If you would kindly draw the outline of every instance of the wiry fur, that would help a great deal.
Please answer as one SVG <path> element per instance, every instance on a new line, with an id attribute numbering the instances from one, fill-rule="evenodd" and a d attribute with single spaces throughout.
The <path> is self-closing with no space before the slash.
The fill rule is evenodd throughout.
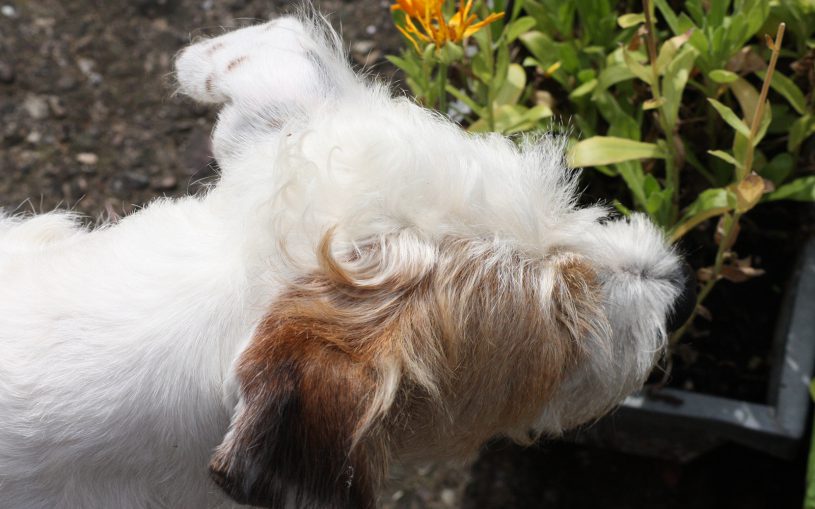
<path id="1" fill-rule="evenodd" d="M 0 506 L 12 508 L 199 508 L 229 504 L 206 473 L 235 500 L 270 507 L 373 507 L 377 487 L 391 459 L 466 456 L 492 435 L 507 435 L 523 442 L 595 419 L 641 385 L 665 343 L 665 320 L 680 290 L 678 261 L 658 231 L 642 216 L 600 224 L 606 209 L 576 207 L 576 176 L 564 167 L 561 142 L 548 136 L 517 145 L 499 136 L 469 136 L 447 121 L 354 75 L 340 50 L 336 34 L 314 18 L 283 18 L 192 45 L 176 62 L 181 91 L 199 101 L 224 105 L 212 139 L 223 174 L 220 183 L 205 196 L 155 202 L 113 225 L 93 230 L 81 229 L 70 215 L 56 213 L 27 218 L 0 217 Z"/>

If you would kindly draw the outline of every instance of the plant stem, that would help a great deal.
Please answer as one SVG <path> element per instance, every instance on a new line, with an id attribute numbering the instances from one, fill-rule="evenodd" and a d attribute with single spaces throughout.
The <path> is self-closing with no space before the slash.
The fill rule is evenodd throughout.
<path id="1" fill-rule="evenodd" d="M 670 342 L 673 346 L 682 337 L 697 315 L 700 307 L 717 282 L 720 278 L 722 268 L 729 248 L 734 242 L 738 224 L 742 213 L 735 212 L 726 226 L 718 247 L 711 277 L 702 288 L 697 296 L 696 304 L 692 313 L 688 320 L 676 331 L 671 335 Z"/>
<path id="2" fill-rule="evenodd" d="M 671 226 L 675 224 L 679 215 L 679 199 L 680 171 L 683 164 L 683 158 L 680 153 L 675 136 L 675 125 L 669 124 L 664 104 L 657 109 L 657 116 L 660 127 L 665 135 L 667 148 L 669 153 L 666 159 L 665 174 L 666 186 L 671 189 L 671 207 L 666 226 Z M 660 101 L 662 97 L 659 75 L 659 71 L 657 65 L 656 34 L 651 12 L 651 0 L 642 0 L 646 29 L 646 46 L 648 50 L 650 65 L 652 72 L 652 79 L 650 85 L 654 101 Z"/>
<path id="3" fill-rule="evenodd" d="M 446 90 L 448 69 L 448 65 L 440 61 L 437 73 L 438 98 L 437 101 L 438 108 L 436 109 L 446 116 L 448 115 L 448 109 L 446 97 L 447 92 Z"/>
<path id="4" fill-rule="evenodd" d="M 495 131 L 495 122 L 494 101 L 496 92 L 494 89 L 496 64 L 495 59 L 492 32 L 487 29 L 487 44 L 488 66 L 490 75 L 488 84 L 487 85 L 487 103 L 486 105 L 488 128 L 490 132 Z"/>
<path id="5" fill-rule="evenodd" d="M 657 65 L 656 40 L 656 36 L 654 32 L 654 25 L 651 16 L 651 9 L 650 0 L 643 0 L 643 7 L 647 32 L 646 44 L 649 54 L 650 65 L 653 73 L 653 82 L 657 90 L 657 94 L 659 94 L 658 83 L 659 75 Z M 659 95 L 656 95 L 654 99 L 659 99 Z"/>
<path id="6" fill-rule="evenodd" d="M 779 54 L 785 30 L 785 23 L 780 23 L 777 32 L 775 40 L 772 44 L 772 52 L 766 75 L 764 79 L 758 103 L 755 110 L 747 145 L 744 163 L 740 171 L 738 167 L 736 169 L 739 180 L 743 180 L 746 176 L 750 174 L 753 162 L 755 147 L 754 141 L 760 127 L 767 98 L 768 92 Z"/>

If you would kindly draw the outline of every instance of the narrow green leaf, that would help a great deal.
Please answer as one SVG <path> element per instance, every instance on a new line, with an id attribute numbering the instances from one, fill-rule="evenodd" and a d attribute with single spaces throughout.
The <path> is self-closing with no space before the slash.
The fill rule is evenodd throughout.
<path id="1" fill-rule="evenodd" d="M 654 0 L 654 4 L 659 10 L 669 27 L 676 36 L 686 31 L 681 26 L 675 13 L 668 4 L 667 0 Z"/>
<path id="2" fill-rule="evenodd" d="M 733 165 L 737 167 L 741 167 L 741 164 L 730 154 L 726 152 L 719 150 L 708 150 L 708 153 Z"/>
<path id="3" fill-rule="evenodd" d="M 661 97 L 658 99 L 648 99 L 642 103 L 642 110 L 650 110 L 659 108 L 666 103 L 665 97 Z"/>
<path id="4" fill-rule="evenodd" d="M 625 64 L 632 73 L 641 80 L 647 83 L 652 84 L 654 77 L 651 70 L 635 60 L 634 56 L 628 50 L 624 49 L 623 54 Z"/>
<path id="5" fill-rule="evenodd" d="M 748 124 L 752 121 L 759 99 L 759 93 L 752 85 L 742 78 L 738 79 L 730 83 L 729 87 L 738 101 L 744 118 Z"/>
<path id="6" fill-rule="evenodd" d="M 682 101 L 682 95 L 692 68 L 698 53 L 693 47 L 689 46 L 681 51 L 670 63 L 665 70 L 665 76 L 663 79 L 663 96 L 667 102 L 664 109 L 669 126 L 674 127 L 677 121 L 679 108 Z"/>
<path id="7" fill-rule="evenodd" d="M 657 69 L 660 74 L 665 71 L 666 67 L 673 61 L 677 53 L 684 43 L 688 41 L 693 31 L 689 31 L 685 33 L 678 35 L 669 39 L 662 44 L 657 59 Z"/>
<path id="8" fill-rule="evenodd" d="M 558 60 L 558 45 L 551 38 L 539 31 L 534 31 L 521 34 L 519 39 L 540 64 L 544 68 Z"/>
<path id="9" fill-rule="evenodd" d="M 645 17 L 644 13 L 628 13 L 630 14 L 625 14 L 617 18 L 617 24 L 623 29 L 632 27 L 641 24 L 645 22 Z"/>
<path id="10" fill-rule="evenodd" d="M 448 93 L 468 106 L 475 113 L 480 117 L 486 116 L 486 109 L 482 106 L 478 104 L 465 93 L 449 84 L 447 84 L 446 89 Z"/>
<path id="11" fill-rule="evenodd" d="M 810 202 L 815 201 L 815 176 L 809 176 L 796 179 L 778 188 L 764 197 L 765 201 L 789 200 L 796 201 L 803 201 Z"/>
<path id="12" fill-rule="evenodd" d="M 775 72 L 770 83 L 771 88 L 787 99 L 789 103 L 799 114 L 803 115 L 807 113 L 806 102 L 805 96 L 798 86 L 790 79 L 779 72 Z M 766 71 L 759 71 L 755 73 L 763 80 L 766 78 Z"/>
<path id="13" fill-rule="evenodd" d="M 410 76 L 414 76 L 421 71 L 419 63 L 408 59 L 395 56 L 391 55 L 387 55 L 386 58 L 388 61 L 400 69 Z"/>
<path id="14" fill-rule="evenodd" d="M 600 165 L 640 159 L 655 158 L 665 158 L 666 154 L 656 144 L 641 142 L 623 138 L 596 136 L 575 144 L 570 151 L 569 160 L 572 167 L 583 167 Z"/>
<path id="15" fill-rule="evenodd" d="M 703 191 L 686 209 L 682 219 L 672 232 L 670 238 L 672 242 L 676 241 L 699 224 L 706 220 L 716 216 L 724 214 L 734 209 L 737 203 L 737 199 L 733 192 L 724 188 L 714 188 Z"/>
<path id="16" fill-rule="evenodd" d="M 495 98 L 495 102 L 498 106 L 507 104 L 513 105 L 517 103 L 526 85 L 526 75 L 522 66 L 514 63 L 509 65 L 506 71 L 506 77 L 501 87 L 498 91 Z"/>
<path id="17" fill-rule="evenodd" d="M 767 131 L 772 120 L 772 109 L 768 101 L 763 110 L 762 117 L 760 121 L 759 128 L 753 141 L 753 147 L 757 146 L 764 137 Z"/>
<path id="18" fill-rule="evenodd" d="M 716 83 L 723 84 L 728 84 L 736 81 L 739 79 L 739 75 L 733 72 L 723 69 L 716 69 L 708 73 L 709 78 Z"/>
<path id="19" fill-rule="evenodd" d="M 596 87 L 598 83 L 598 79 L 593 79 L 581 85 L 575 89 L 569 94 L 569 98 L 573 100 L 577 99 L 586 95 L 592 92 Z"/>
<path id="20" fill-rule="evenodd" d="M 598 76 L 597 81 L 597 87 L 603 90 L 605 90 L 617 83 L 632 79 L 636 76 L 629 70 L 627 66 L 623 64 L 617 64 L 615 65 L 611 65 L 603 69 Z"/>
<path id="21" fill-rule="evenodd" d="M 708 102 L 713 106 L 726 123 L 732 127 L 738 132 L 742 134 L 746 137 L 749 137 L 750 131 L 749 127 L 739 118 L 731 108 L 711 98 L 708 98 Z"/>
<path id="22" fill-rule="evenodd" d="M 791 152 L 797 152 L 804 140 L 814 133 L 815 133 L 815 118 L 811 115 L 807 114 L 797 120 L 790 129 L 788 144 L 788 150 Z"/>
<path id="23" fill-rule="evenodd" d="M 508 42 L 512 42 L 517 39 L 520 35 L 529 31 L 535 27 L 536 23 L 535 19 L 529 16 L 524 16 L 513 21 L 506 27 L 506 37 Z"/>

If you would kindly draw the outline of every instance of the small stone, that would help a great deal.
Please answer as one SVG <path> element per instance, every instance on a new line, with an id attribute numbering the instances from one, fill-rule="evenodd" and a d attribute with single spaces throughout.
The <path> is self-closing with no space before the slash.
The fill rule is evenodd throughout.
<path id="1" fill-rule="evenodd" d="M 361 40 L 356 42 L 352 46 L 352 52 L 360 54 L 366 54 L 373 50 L 376 45 L 374 41 L 368 40 Z"/>
<path id="2" fill-rule="evenodd" d="M 5 62 L 0 61 L 0 83 L 10 84 L 14 82 L 16 76 L 14 68 L 9 64 Z"/>
<path id="3" fill-rule="evenodd" d="M 17 13 L 15 8 L 11 5 L 7 4 L 0 7 L 0 13 L 7 17 L 12 18 L 16 17 Z"/>
<path id="4" fill-rule="evenodd" d="M 27 135 L 26 140 L 28 143 L 35 144 L 39 143 L 42 139 L 42 134 L 37 131 L 32 131 Z"/>
<path id="5" fill-rule="evenodd" d="M 67 112 L 63 102 L 59 97 L 55 96 L 48 96 L 48 102 L 49 106 L 52 113 L 56 118 L 64 118 Z"/>
<path id="6" fill-rule="evenodd" d="M 98 157 L 95 153 L 84 152 L 77 154 L 76 159 L 79 163 L 86 165 L 94 165 L 98 163 Z"/>
<path id="7" fill-rule="evenodd" d="M 366 33 L 369 35 L 373 35 L 377 33 L 377 27 L 374 25 L 368 25 L 366 28 Z"/>
<path id="8" fill-rule="evenodd" d="M 34 120 L 42 120 L 48 117 L 49 113 L 49 110 L 47 102 L 43 97 L 32 94 L 26 96 L 23 102 L 23 108 Z"/>
<path id="9" fill-rule="evenodd" d="M 96 65 L 95 61 L 91 59 L 82 57 L 77 60 L 77 64 L 80 70 L 88 79 L 92 84 L 96 85 L 102 82 L 102 76 L 94 70 Z"/>
<path id="10" fill-rule="evenodd" d="M 159 191 L 169 191 L 175 189 L 177 186 L 177 180 L 175 176 L 170 175 L 153 181 L 151 185 L 152 188 Z"/>
<path id="11" fill-rule="evenodd" d="M 440 497 L 443 504 L 448 507 L 454 507 L 456 504 L 456 494 L 454 490 L 449 488 L 446 488 L 441 491 Z"/>

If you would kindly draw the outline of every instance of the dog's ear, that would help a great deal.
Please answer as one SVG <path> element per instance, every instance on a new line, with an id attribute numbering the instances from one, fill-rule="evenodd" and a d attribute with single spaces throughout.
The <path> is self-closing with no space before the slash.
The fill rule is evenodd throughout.
<path id="1" fill-rule="evenodd" d="M 374 374 L 365 360 L 325 340 L 330 333 L 324 326 L 289 317 L 282 319 L 267 318 L 240 359 L 237 374 L 241 387 L 241 398 L 229 431 L 210 462 L 210 473 L 215 482 L 238 502 L 263 507 L 289 507 L 293 502 L 296 507 L 321 508 L 375 508 L 375 487 L 385 460 L 371 436 L 361 437 L 374 383 Z"/>
<path id="2" fill-rule="evenodd" d="M 311 112 L 333 98 L 340 97 L 359 83 L 346 60 L 339 37 L 325 20 L 313 13 L 299 17 L 283 17 L 262 25 L 250 26 L 192 44 L 181 52 L 175 62 L 179 91 L 199 102 L 224 106 L 213 134 L 213 151 L 220 161 L 246 153 L 253 141 L 263 140 L 280 133 L 283 125 L 292 120 L 307 118 Z"/>

